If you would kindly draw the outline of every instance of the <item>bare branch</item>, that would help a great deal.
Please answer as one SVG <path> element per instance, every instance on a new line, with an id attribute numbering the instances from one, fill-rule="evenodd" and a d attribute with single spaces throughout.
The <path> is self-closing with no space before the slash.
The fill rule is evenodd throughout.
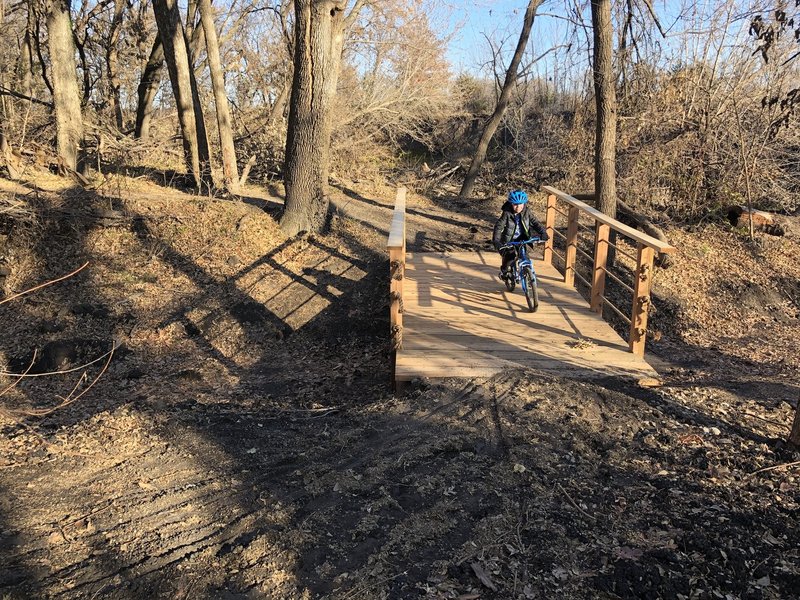
<path id="1" fill-rule="evenodd" d="M 0 301 L 0 305 L 1 305 L 10 301 L 37 290 L 72 277 L 81 271 L 89 265 L 88 261 L 81 266 L 81 267 L 70 273 L 61 277 L 41 284 L 8 297 Z"/>
<path id="2" fill-rule="evenodd" d="M 52 103 L 35 98 L 26 95 L 4 87 L 0 85 L 0 95 L 5 95 L 28 101 L 45 106 L 53 110 L 53 105 Z"/>

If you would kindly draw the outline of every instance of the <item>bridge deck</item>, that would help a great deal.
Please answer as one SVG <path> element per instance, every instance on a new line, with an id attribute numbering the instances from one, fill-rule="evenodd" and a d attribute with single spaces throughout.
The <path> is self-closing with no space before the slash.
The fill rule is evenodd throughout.
<path id="1" fill-rule="evenodd" d="M 419 377 L 432 378 L 489 376 L 509 367 L 521 366 L 537 368 L 557 375 L 588 378 L 621 375 L 642 379 L 658 377 L 656 371 L 644 360 L 630 353 L 626 342 L 597 314 L 591 311 L 587 302 L 573 287 L 565 285 L 555 268 L 540 261 L 535 262 L 539 286 L 540 307 L 536 313 L 530 313 L 520 286 L 508 293 L 498 278 L 499 255 L 492 252 L 458 252 L 454 253 L 417 253 L 407 255 L 404 284 L 403 345 L 397 354 L 395 378 L 401 382 Z"/>

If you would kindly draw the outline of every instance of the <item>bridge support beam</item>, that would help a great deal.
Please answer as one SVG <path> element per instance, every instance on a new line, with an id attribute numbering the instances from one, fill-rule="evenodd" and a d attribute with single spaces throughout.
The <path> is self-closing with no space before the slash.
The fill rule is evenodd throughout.
<path id="1" fill-rule="evenodd" d="M 609 246 L 610 226 L 603 223 L 597 222 L 595 232 L 594 264 L 592 276 L 591 307 L 593 311 L 602 315 L 603 311 L 608 250 Z"/>
<path id="2" fill-rule="evenodd" d="M 654 249 L 639 242 L 637 249 L 637 269 L 635 273 L 634 291 L 629 342 L 630 351 L 640 357 L 644 357 L 649 305 L 653 271 Z"/>

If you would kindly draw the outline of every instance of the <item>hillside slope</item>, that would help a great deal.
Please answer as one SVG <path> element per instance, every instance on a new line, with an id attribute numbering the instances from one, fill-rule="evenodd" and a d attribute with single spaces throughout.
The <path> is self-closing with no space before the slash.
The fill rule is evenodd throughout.
<path id="1" fill-rule="evenodd" d="M 286 240 L 273 221 L 280 199 L 253 187 L 244 202 L 199 198 L 139 181 L 110 179 L 95 192 L 74 189 L 59 180 L 39 181 L 39 189 L 0 181 L 2 198 L 21 200 L 32 217 L 11 229 L 5 251 L 11 270 L 6 286 L 17 291 L 89 263 L 77 276 L 0 306 L 0 354 L 7 370 L 63 371 L 116 349 L 107 369 L 85 395 L 69 394 L 82 372 L 26 379 L 0 397 L 0 598 L 197 598 L 789 598 L 800 588 L 800 553 L 798 455 L 782 446 L 798 395 L 798 244 L 790 240 L 768 240 L 754 252 L 735 233 L 714 225 L 701 232 L 669 232 L 680 251 L 672 268 L 656 276 L 654 325 L 663 336 L 648 346 L 666 382 L 659 390 L 642 390 L 614 378 L 593 383 L 559 380 L 531 371 L 472 381 L 418 382 L 401 398 L 389 393 L 385 237 L 394 191 L 380 186 L 340 184 L 333 194 L 338 209 L 329 234 Z M 409 199 L 409 244 L 414 249 L 484 248 L 498 202 L 471 205 L 413 195 Z M 101 373 L 105 360 L 87 367 L 88 383 Z"/>

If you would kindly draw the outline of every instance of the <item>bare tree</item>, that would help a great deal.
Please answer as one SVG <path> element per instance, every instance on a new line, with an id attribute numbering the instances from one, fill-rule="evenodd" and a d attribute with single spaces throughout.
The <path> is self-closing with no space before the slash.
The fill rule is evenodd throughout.
<path id="1" fill-rule="evenodd" d="M 318 231 L 323 228 L 328 208 L 327 184 L 329 165 L 332 103 L 337 87 L 345 29 L 357 16 L 363 4 L 363 0 L 357 0 L 348 15 L 344 14 L 348 2 L 344 0 L 295 0 L 294 76 L 290 104 L 284 173 L 286 193 L 285 208 L 280 225 L 290 236 L 305 231 Z"/>
<path id="2" fill-rule="evenodd" d="M 119 60 L 118 46 L 124 11 L 128 3 L 124 0 L 115 0 L 113 17 L 110 25 L 110 29 L 108 39 L 106 43 L 106 64 L 111 104 L 116 123 L 118 129 L 122 129 L 123 125 L 123 118 L 120 94 L 120 85 L 118 69 Z"/>
<path id="3" fill-rule="evenodd" d="M 59 157 L 65 167 L 72 170 L 78 170 L 80 147 L 83 135 L 83 124 L 81 110 L 81 100 L 78 88 L 72 25 L 71 25 L 69 0 L 53 0 L 48 8 L 47 21 L 48 41 L 51 69 L 58 152 Z"/>
<path id="4" fill-rule="evenodd" d="M 597 206 L 599 210 L 612 217 L 616 216 L 616 136 L 617 108 L 613 62 L 613 30 L 611 18 L 611 0 L 592 0 L 591 7 L 593 30 L 593 65 L 596 112 L 595 161 L 595 190 Z"/>
<path id="5" fill-rule="evenodd" d="M 160 74 L 164 61 L 164 52 L 160 37 L 157 35 L 152 47 L 148 60 L 143 71 L 137 91 L 138 96 L 136 120 L 134 137 L 145 139 L 149 136 L 149 131 L 153 110 L 153 102 L 158 90 L 160 79 Z"/>
<path id="6" fill-rule="evenodd" d="M 210 163 L 207 137 L 195 79 L 189 60 L 188 46 L 176 0 L 153 0 L 153 7 L 173 90 L 182 132 L 184 150 L 190 173 L 198 187 L 207 182 L 210 174 Z"/>
<path id="7" fill-rule="evenodd" d="M 224 75 L 221 63 L 218 40 L 213 17 L 213 13 L 210 0 L 198 0 L 198 9 L 200 13 L 202 25 L 205 35 L 209 68 L 211 76 L 222 155 L 224 184 L 227 190 L 232 193 L 238 188 L 238 172 L 233 137 L 232 122 L 225 87 Z"/>
<path id="8" fill-rule="evenodd" d="M 527 44 L 537 10 L 543 0 L 530 0 L 524 16 L 523 26 L 517 46 L 511 62 L 507 70 L 503 86 L 495 109 L 485 126 L 460 192 L 460 197 L 465 198 L 471 197 L 475 182 L 485 159 L 489 144 L 497 129 L 507 108 L 512 91 L 518 76 L 518 69 Z"/>

